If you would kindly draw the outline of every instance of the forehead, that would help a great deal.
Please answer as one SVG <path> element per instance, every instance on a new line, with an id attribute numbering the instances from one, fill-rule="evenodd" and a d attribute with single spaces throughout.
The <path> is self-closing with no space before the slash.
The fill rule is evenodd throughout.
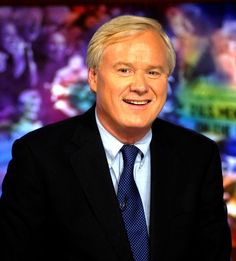
<path id="1" fill-rule="evenodd" d="M 137 61 L 148 62 L 157 62 L 163 64 L 161 65 L 166 65 L 167 61 L 167 47 L 162 38 L 157 32 L 151 31 L 146 31 L 141 33 L 129 36 L 121 39 L 115 42 L 108 45 L 104 50 L 101 61 L 108 62 L 108 61 L 113 62 L 117 62 L 117 60 L 127 62 L 133 62 Z"/>

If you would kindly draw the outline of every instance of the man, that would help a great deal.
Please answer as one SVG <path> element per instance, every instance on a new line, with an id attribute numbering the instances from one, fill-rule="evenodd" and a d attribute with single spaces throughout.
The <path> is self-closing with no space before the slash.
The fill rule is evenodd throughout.
<path id="1" fill-rule="evenodd" d="M 89 43 L 87 61 L 89 69 L 88 80 L 92 91 L 96 92 L 96 106 L 83 115 L 42 128 L 27 135 L 17 141 L 13 147 L 13 157 L 4 181 L 0 208 L 1 232 L 3 239 L 1 254 L 8 260 L 40 260 L 121 261 L 141 260 L 164 261 L 188 261 L 230 261 L 230 237 L 225 206 L 222 198 L 223 188 L 219 154 L 215 143 L 201 135 L 156 118 L 160 112 L 166 100 L 168 75 L 174 70 L 175 54 L 169 39 L 157 22 L 151 19 L 133 16 L 120 16 L 103 25 L 95 34 Z M 123 182 L 125 178 L 123 174 L 128 172 L 127 159 L 133 152 L 126 157 L 123 148 L 134 148 L 138 148 L 132 164 L 135 183 L 132 183 L 132 194 Z M 139 210 L 133 209 L 126 215 L 134 205 Z M 133 218 L 138 212 L 138 219 Z"/>

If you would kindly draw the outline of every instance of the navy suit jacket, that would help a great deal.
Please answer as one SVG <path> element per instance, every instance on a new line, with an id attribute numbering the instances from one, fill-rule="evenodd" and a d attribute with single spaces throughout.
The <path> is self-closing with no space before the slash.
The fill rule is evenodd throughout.
<path id="1" fill-rule="evenodd" d="M 0 245 L 0 260 L 22 260 L 109 261 L 133 261 L 132 256 L 110 175 L 105 153 L 95 120 L 94 107 L 84 114 L 43 128 L 30 133 L 15 142 L 13 149 L 13 158 L 9 165 L 3 184 L 3 192 L 0 202 L 0 236 L 2 241 Z M 223 192 L 222 183 L 221 162 L 216 144 L 204 136 L 159 119 L 152 125 L 153 137 L 151 143 L 151 192 L 150 227 L 151 261 L 230 261 L 231 240 L 227 220 L 226 208 L 222 198 Z"/>

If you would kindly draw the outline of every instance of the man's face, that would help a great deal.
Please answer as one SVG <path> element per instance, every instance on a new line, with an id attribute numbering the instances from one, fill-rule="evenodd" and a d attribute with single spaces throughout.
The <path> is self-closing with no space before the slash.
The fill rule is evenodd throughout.
<path id="1" fill-rule="evenodd" d="M 167 93 L 167 77 L 168 71 L 166 47 L 161 37 L 154 32 L 150 31 L 145 32 L 125 39 L 117 43 L 109 45 L 104 51 L 99 67 L 96 71 L 89 69 L 89 83 L 91 88 L 96 94 L 96 107 L 99 119 L 105 128 L 118 139 L 124 142 L 134 142 L 144 136 L 150 128 L 152 123 L 160 112 L 165 102 Z M 135 140 L 129 140 L 131 136 Z"/>

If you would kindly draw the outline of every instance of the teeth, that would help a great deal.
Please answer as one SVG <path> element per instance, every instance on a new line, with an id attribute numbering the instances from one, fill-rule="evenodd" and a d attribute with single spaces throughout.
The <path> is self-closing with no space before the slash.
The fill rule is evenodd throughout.
<path id="1" fill-rule="evenodd" d="M 144 105 L 150 102 L 149 100 L 140 101 L 134 100 L 130 100 L 124 99 L 125 102 L 130 104 L 139 105 Z"/>

